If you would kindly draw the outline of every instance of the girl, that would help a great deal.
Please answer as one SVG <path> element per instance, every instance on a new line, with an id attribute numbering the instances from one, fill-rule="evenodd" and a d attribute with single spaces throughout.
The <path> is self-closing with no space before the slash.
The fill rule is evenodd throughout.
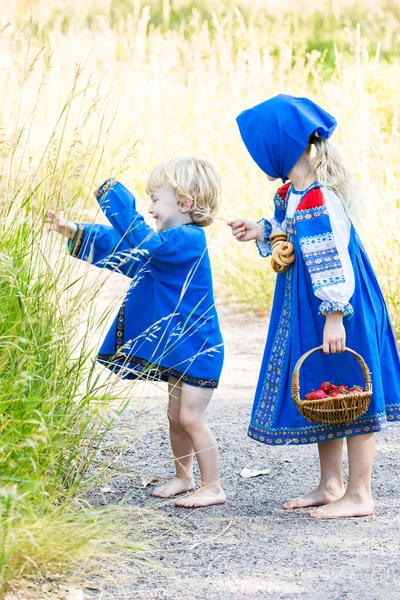
<path id="1" fill-rule="evenodd" d="M 214 302 L 210 262 L 203 228 L 212 223 L 220 202 L 220 178 L 212 164 L 189 156 L 164 162 L 154 168 L 146 185 L 151 201 L 149 211 L 156 223 L 157 232 L 145 223 L 142 215 L 137 212 L 135 198 L 121 183 L 109 178 L 94 194 L 111 225 L 75 224 L 49 210 L 46 219 L 53 229 L 69 238 L 68 249 L 73 257 L 123 273 L 133 279 L 130 289 L 100 350 L 97 360 L 124 378 L 149 378 L 168 382 L 169 392 L 168 414 L 172 452 L 175 460 L 176 476 L 165 485 L 154 490 L 153 496 L 168 498 L 194 489 L 193 470 L 193 451 L 197 456 L 201 477 L 201 488 L 189 496 L 175 501 L 176 506 L 197 507 L 223 503 L 226 499 L 220 481 L 216 440 L 204 419 L 206 409 L 218 384 L 223 362 L 223 343 Z"/>
<path id="2" fill-rule="evenodd" d="M 285 504 L 286 509 L 322 506 L 310 514 L 318 518 L 334 518 L 370 515 L 373 511 L 371 476 L 374 447 L 374 432 L 382 429 L 388 421 L 400 420 L 400 361 L 385 302 L 368 258 L 349 216 L 353 198 L 351 180 L 336 151 L 328 140 L 337 125 L 335 119 L 308 99 L 280 95 L 241 113 L 237 120 L 242 138 L 251 156 L 272 182 L 279 177 L 285 184 L 275 193 L 275 218 L 255 223 L 243 218 L 228 222 L 236 239 L 242 242 L 255 240 L 262 257 L 271 255 L 270 235 L 282 230 L 294 246 L 295 260 L 283 273 L 278 274 L 265 352 L 255 398 L 249 430 L 250 437 L 266 444 L 297 444 L 318 443 L 320 466 L 320 482 L 316 489 Z M 297 361 L 304 352 L 322 343 L 325 354 L 315 353 L 303 365 L 300 382 L 302 390 L 309 390 L 325 380 L 364 385 L 362 375 L 354 358 L 345 350 L 345 344 L 362 355 L 372 372 L 373 395 L 368 412 L 354 422 L 341 426 L 311 424 L 301 416 L 291 398 L 291 376 Z M 342 475 L 342 449 L 344 436 L 347 440 L 349 463 L 349 480 L 345 491 Z"/>

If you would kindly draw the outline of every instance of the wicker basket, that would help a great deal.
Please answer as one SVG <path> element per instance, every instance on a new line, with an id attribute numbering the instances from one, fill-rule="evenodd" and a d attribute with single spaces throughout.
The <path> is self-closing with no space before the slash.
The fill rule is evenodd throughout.
<path id="1" fill-rule="evenodd" d="M 322 351 L 322 345 L 305 353 L 298 361 L 294 369 L 292 377 L 292 397 L 300 413 L 309 421 L 314 423 L 335 425 L 349 423 L 358 418 L 366 412 L 370 403 L 372 392 L 372 385 L 371 374 L 363 358 L 353 350 L 346 347 L 345 351 L 349 352 L 356 358 L 360 365 L 365 381 L 365 392 L 355 392 L 317 400 L 305 400 L 301 399 L 300 394 L 299 375 L 301 366 L 310 355 L 318 351 Z"/>

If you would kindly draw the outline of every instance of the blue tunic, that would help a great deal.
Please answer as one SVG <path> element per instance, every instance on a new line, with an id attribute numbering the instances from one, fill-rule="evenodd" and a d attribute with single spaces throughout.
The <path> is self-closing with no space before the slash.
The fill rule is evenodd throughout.
<path id="1" fill-rule="evenodd" d="M 354 291 L 348 304 L 324 301 L 316 295 L 320 289 L 338 289 L 345 282 L 344 271 L 337 250 L 327 206 L 318 183 L 301 199 L 291 219 L 286 218 L 287 200 L 291 190 L 291 184 L 286 184 L 275 194 L 275 215 L 273 220 L 265 222 L 264 256 L 272 253 L 269 239 L 274 223 L 285 229 L 295 249 L 296 260 L 282 275 L 278 273 L 267 340 L 249 428 L 249 436 L 257 441 L 273 445 L 310 443 L 379 431 L 390 421 L 400 420 L 400 360 L 385 301 L 365 250 L 353 225 L 349 225 L 348 251 L 354 274 Z M 297 360 L 307 351 L 322 344 L 325 319 L 322 315 L 337 310 L 343 311 L 346 334 L 346 345 L 362 355 L 372 373 L 373 395 L 368 411 L 354 422 L 340 426 L 321 425 L 310 423 L 299 413 L 291 395 L 291 377 Z M 326 355 L 319 351 L 306 360 L 300 372 L 300 388 L 302 397 L 312 389 L 316 389 L 326 380 L 351 386 L 355 384 L 364 385 L 361 369 L 353 356 L 348 352 Z"/>
<path id="2" fill-rule="evenodd" d="M 97 360 L 124 378 L 142 377 L 167 381 L 170 375 L 190 385 L 211 388 L 217 388 L 223 362 L 223 343 L 214 301 L 211 268 L 204 230 L 196 225 L 184 225 L 157 233 L 146 224 L 142 216 L 137 212 L 135 198 L 122 184 L 110 179 L 105 182 L 95 194 L 111 226 L 87 224 L 79 224 L 76 236 L 69 242 L 68 247 L 72 256 L 124 274 L 132 279 L 130 288 L 116 318 L 103 342 Z"/>

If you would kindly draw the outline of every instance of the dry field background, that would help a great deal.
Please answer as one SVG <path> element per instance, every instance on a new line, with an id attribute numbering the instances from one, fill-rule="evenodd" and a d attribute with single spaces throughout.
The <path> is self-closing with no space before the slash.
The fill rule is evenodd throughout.
<path id="1" fill-rule="evenodd" d="M 0 78 L 3 95 L 1 114 L 3 149 L 18 142 L 24 151 L 17 151 L 12 165 L 2 176 L 2 188 L 9 174 L 7 195 L 22 194 L 45 179 L 37 193 L 37 201 L 61 205 L 76 218 L 93 218 L 95 208 L 91 195 L 93 188 L 111 173 L 118 176 L 145 201 L 144 180 L 151 167 L 168 156 L 193 153 L 214 160 L 224 180 L 223 217 L 244 216 L 255 218 L 270 214 L 275 184 L 270 184 L 249 157 L 240 139 L 234 118 L 241 110 L 280 92 L 309 96 L 335 115 L 340 126 L 333 137 L 359 183 L 363 200 L 360 228 L 388 299 L 397 329 L 399 246 L 398 242 L 400 183 L 399 106 L 400 70 L 400 11 L 397 1 L 322 0 L 317 2 L 245 0 L 237 6 L 231 2 L 148 2 L 116 0 L 93 0 L 82 3 L 65 0 L 50 4 L 42 0 L 31 2 L 5 0 L 2 4 L 3 31 L 0 54 Z M 269 311 L 274 278 L 253 247 L 235 246 L 223 221 L 219 221 L 209 230 L 218 292 L 260 313 Z"/>

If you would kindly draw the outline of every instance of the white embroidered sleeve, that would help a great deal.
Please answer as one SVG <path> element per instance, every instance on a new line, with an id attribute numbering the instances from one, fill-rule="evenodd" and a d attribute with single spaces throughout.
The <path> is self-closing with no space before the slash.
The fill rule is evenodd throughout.
<path id="1" fill-rule="evenodd" d="M 322 189 L 332 229 L 332 242 L 336 247 L 342 268 L 343 274 L 343 281 L 334 285 L 321 286 L 318 290 L 315 290 L 315 295 L 322 300 L 319 310 L 320 315 L 324 315 L 339 310 L 343 312 L 343 316 L 352 316 L 353 310 L 350 300 L 354 292 L 355 285 L 354 272 L 348 249 L 350 238 L 351 223 L 347 216 L 342 203 L 336 194 L 331 190 L 327 188 Z"/>

